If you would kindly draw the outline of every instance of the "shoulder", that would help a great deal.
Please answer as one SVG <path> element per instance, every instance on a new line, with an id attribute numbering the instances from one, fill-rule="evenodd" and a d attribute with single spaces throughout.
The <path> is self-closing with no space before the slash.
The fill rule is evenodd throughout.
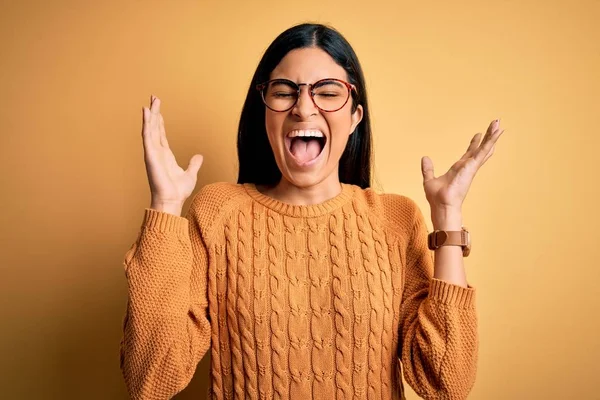
<path id="1" fill-rule="evenodd" d="M 209 237 L 214 227 L 219 225 L 232 212 L 251 200 L 243 186 L 244 185 L 225 182 L 219 182 L 206 185 L 199 190 L 193 197 L 188 213 L 188 218 L 202 230 L 205 237 Z"/>
<path id="2" fill-rule="evenodd" d="M 191 207 L 215 206 L 219 206 L 233 201 L 234 202 L 244 196 L 246 192 L 243 185 L 226 182 L 218 182 L 205 185 L 197 192 L 193 199 Z"/>
<path id="3" fill-rule="evenodd" d="M 385 226 L 394 233 L 401 236 L 410 237 L 416 224 L 420 223 L 424 220 L 422 211 L 416 202 L 411 198 L 405 195 L 389 193 L 380 193 L 371 188 L 359 190 L 359 201 L 367 207 L 371 213 L 378 217 Z"/>

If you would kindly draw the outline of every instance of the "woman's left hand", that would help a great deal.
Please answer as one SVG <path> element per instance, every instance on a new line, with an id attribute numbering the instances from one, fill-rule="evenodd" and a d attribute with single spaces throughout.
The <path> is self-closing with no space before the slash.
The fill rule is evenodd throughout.
<path id="1" fill-rule="evenodd" d="M 481 133 L 477 133 L 472 139 L 466 153 L 443 175 L 438 177 L 434 177 L 434 170 L 433 163 L 430 158 L 426 156 L 421 159 L 421 166 L 423 177 L 423 183 L 426 196 L 432 210 L 461 210 L 462 204 L 473 180 L 476 173 L 479 169 L 492 155 L 497 141 L 504 131 L 499 128 L 499 120 L 494 120 L 490 124 L 482 141 L 481 140 Z"/>

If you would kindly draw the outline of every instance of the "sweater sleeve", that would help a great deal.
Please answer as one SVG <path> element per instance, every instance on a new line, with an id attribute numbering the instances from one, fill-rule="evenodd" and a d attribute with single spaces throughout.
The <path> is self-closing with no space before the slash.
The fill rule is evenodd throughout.
<path id="1" fill-rule="evenodd" d="M 475 290 L 471 287 L 465 288 L 433 278 L 434 257 L 427 245 L 428 230 L 422 213 L 417 205 L 413 201 L 415 218 L 406 254 L 405 286 L 402 301 L 400 319 L 400 333 L 402 340 L 400 344 L 399 353 L 404 370 L 404 376 L 409 385 L 424 399 L 465 399 L 473 386 L 475 379 L 478 350 L 477 321 L 475 306 Z"/>
<path id="2" fill-rule="evenodd" d="M 207 308 L 207 251 L 197 224 L 192 220 L 146 208 L 142 226 L 137 240 L 125 255 L 124 265 L 128 286 L 128 299 L 120 348 L 120 365 L 130 396 L 134 399 L 170 399 L 189 384 L 198 363 L 211 345 L 211 331 Z"/>

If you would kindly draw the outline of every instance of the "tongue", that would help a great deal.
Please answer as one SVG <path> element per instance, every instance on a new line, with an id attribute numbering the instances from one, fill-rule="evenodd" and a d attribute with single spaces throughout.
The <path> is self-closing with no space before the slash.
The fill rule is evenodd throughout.
<path id="1" fill-rule="evenodd" d="M 301 139 L 293 138 L 291 145 L 291 152 L 294 157 L 301 163 L 305 163 L 310 161 L 316 158 L 319 154 L 321 150 L 320 144 L 317 139 L 311 139 L 306 142 Z"/>

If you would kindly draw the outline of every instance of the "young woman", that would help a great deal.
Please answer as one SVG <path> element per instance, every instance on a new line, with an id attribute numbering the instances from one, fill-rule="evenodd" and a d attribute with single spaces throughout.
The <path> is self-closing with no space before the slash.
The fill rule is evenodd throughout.
<path id="1" fill-rule="evenodd" d="M 178 166 L 169 148 L 158 98 L 152 96 L 150 108 L 143 108 L 143 141 L 152 202 L 145 214 L 139 237 L 124 257 L 129 293 L 121 350 L 121 366 L 129 392 L 134 399 L 168 399 L 180 391 L 190 382 L 198 363 L 210 347 L 212 359 L 211 396 L 217 399 L 403 399 L 402 375 L 420 396 L 429 399 L 465 399 L 474 382 L 478 347 L 474 289 L 467 284 L 463 264 L 470 247 L 466 230 L 462 230 L 461 205 L 476 172 L 489 158 L 501 133 L 498 121 L 492 122 L 483 138 L 477 133 L 463 156 L 445 175 L 434 177 L 431 159 L 422 158 L 424 185 L 435 231 L 449 232 L 447 242 L 429 242 L 425 218 L 414 201 L 404 196 L 375 193 L 371 188 L 371 131 L 363 71 L 352 48 L 338 32 L 322 25 L 302 24 L 284 31 L 266 51 L 252 79 L 240 119 L 238 137 L 239 175 L 238 184 L 220 183 L 205 186 L 194 197 L 186 218 L 181 216 L 182 206 L 193 190 L 203 157 L 194 155 L 186 171 Z"/>

